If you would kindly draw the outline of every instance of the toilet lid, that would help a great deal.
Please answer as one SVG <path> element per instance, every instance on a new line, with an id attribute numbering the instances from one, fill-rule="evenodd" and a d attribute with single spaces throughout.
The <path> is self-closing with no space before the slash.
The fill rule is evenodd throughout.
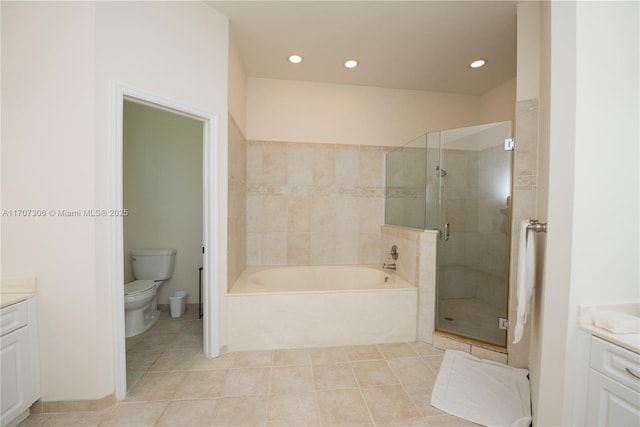
<path id="1" fill-rule="evenodd" d="M 125 295 L 134 295 L 142 292 L 147 291 L 155 286 L 155 282 L 152 280 L 136 280 L 136 281 L 128 283 L 124 285 L 124 291 Z"/>

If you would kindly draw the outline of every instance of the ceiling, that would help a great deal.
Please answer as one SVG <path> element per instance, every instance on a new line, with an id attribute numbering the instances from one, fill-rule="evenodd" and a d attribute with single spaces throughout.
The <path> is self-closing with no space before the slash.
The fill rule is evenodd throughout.
<path id="1" fill-rule="evenodd" d="M 207 1 L 209 5 L 228 17 L 232 34 L 243 61 L 248 77 L 254 77 L 334 83 L 476 95 L 483 94 L 516 76 L 516 1 L 456 1 L 314 1 L 298 0 L 294 1 Z M 472 69 L 467 65 L 478 57 L 488 59 L 488 63 L 480 69 Z M 360 65 L 351 71 L 342 65 L 348 57 L 360 60 Z M 301 54 L 305 60 L 300 64 L 292 65 L 286 59 L 293 53 Z"/>

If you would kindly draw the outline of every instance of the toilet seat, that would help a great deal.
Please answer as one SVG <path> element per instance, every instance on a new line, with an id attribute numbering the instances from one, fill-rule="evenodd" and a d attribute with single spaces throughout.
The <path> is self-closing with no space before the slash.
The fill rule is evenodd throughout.
<path id="1" fill-rule="evenodd" d="M 145 292 L 149 291 L 155 287 L 155 282 L 152 280 L 135 280 L 135 281 L 128 283 L 124 285 L 124 294 L 127 296 L 133 296 Z"/>

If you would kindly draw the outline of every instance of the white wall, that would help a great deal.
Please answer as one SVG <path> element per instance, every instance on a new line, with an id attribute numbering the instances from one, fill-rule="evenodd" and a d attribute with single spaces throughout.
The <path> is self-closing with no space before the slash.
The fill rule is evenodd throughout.
<path id="1" fill-rule="evenodd" d="M 579 304 L 599 304 L 638 301 L 640 297 L 638 264 L 639 170 L 639 98 L 640 52 L 639 45 L 640 11 L 638 2 L 558 2 L 551 4 L 551 80 L 549 176 L 549 227 L 545 265 L 545 288 L 541 338 L 539 404 L 535 415 L 536 425 L 572 425 L 576 416 L 574 401 L 581 390 L 575 390 L 579 375 L 576 371 L 577 309 Z"/>
<path id="2" fill-rule="evenodd" d="M 203 225 L 203 122 L 191 118 L 137 103 L 125 102 L 124 111 L 123 145 L 124 207 L 129 211 L 124 220 L 124 249 L 125 283 L 134 280 L 130 255 L 131 250 L 138 248 L 177 248 L 173 275 L 158 288 L 158 304 L 169 304 L 168 297 L 173 291 L 188 291 L 188 303 L 199 303 L 199 269 L 202 265 Z"/>
<path id="3" fill-rule="evenodd" d="M 220 283 L 226 283 L 226 164 L 228 41 L 228 19 L 201 2 L 70 2 L 2 2 L 2 208 L 86 209 L 111 207 L 112 185 L 112 147 L 114 142 L 113 85 L 115 81 L 219 115 L 220 133 L 220 202 Z M 113 261 L 111 251 L 112 222 L 106 218 L 2 218 L 2 274 L 6 277 L 37 276 L 40 319 L 41 371 L 43 401 L 97 399 L 114 393 L 113 327 L 111 283 Z"/>
<path id="4" fill-rule="evenodd" d="M 244 136 L 246 134 L 247 112 L 247 78 L 244 65 L 233 36 L 231 33 L 229 47 L 229 74 L 228 97 L 229 111 Z"/>
<path id="5" fill-rule="evenodd" d="M 2 3 L 2 209 L 95 209 L 94 184 L 94 31 L 94 5 L 90 3 Z M 50 214 L 46 217 L 2 218 L 2 276 L 7 277 L 37 277 L 42 400 L 77 399 L 84 397 L 100 397 L 101 368 L 100 339 L 96 332 L 96 325 L 111 318 L 102 319 L 103 311 L 98 306 L 99 291 L 96 286 L 95 219 L 59 217 Z"/>
<path id="6" fill-rule="evenodd" d="M 420 91 L 403 90 L 347 85 L 255 78 L 249 78 L 247 86 L 247 140 L 302 142 L 386 146 L 402 145 L 429 131 L 461 127 L 480 123 L 480 97 Z"/>
<path id="7" fill-rule="evenodd" d="M 516 85 L 516 78 L 513 78 L 487 92 L 480 97 L 480 118 L 479 123 L 489 123 L 509 120 L 514 121 L 515 117 Z"/>

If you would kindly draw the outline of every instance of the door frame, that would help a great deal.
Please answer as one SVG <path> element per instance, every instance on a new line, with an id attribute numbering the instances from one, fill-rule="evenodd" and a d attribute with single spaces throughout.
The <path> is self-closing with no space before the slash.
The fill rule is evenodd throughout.
<path id="1" fill-rule="evenodd" d="M 112 124 L 112 165 L 111 206 L 116 212 L 123 209 L 123 159 L 123 106 L 125 100 L 139 103 L 195 119 L 203 123 L 203 271 L 202 282 L 203 320 L 203 352 L 206 357 L 216 357 L 220 355 L 219 282 L 219 251 L 217 243 L 219 239 L 219 179 L 217 175 L 219 160 L 219 114 L 213 114 L 156 94 L 145 92 L 118 82 L 113 82 Z M 116 401 L 122 401 L 126 395 L 126 349 L 124 311 L 124 240 L 122 216 L 113 216 L 111 245 L 112 261 L 112 290 L 115 390 Z"/>

